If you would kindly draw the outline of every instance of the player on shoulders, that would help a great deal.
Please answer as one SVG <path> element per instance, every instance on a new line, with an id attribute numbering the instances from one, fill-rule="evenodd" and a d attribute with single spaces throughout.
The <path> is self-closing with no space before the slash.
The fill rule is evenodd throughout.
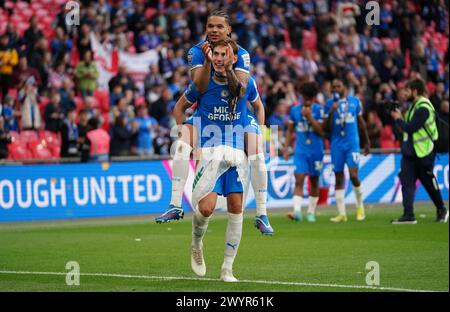
<path id="1" fill-rule="evenodd" d="M 344 166 L 347 164 L 351 181 L 355 195 L 356 201 L 356 219 L 362 222 L 365 218 L 365 212 L 362 198 L 361 183 L 358 177 L 358 173 L 360 157 L 360 147 L 359 128 L 361 128 L 365 136 L 365 155 L 370 154 L 370 141 L 365 122 L 362 115 L 361 103 L 358 97 L 347 95 L 347 91 L 343 83 L 340 79 L 334 79 L 332 83 L 333 99 L 328 100 L 325 107 L 325 124 L 327 131 L 330 135 L 331 147 L 331 157 L 336 180 L 335 193 L 336 203 L 338 210 L 338 215 L 330 220 L 335 223 L 347 221 L 345 202 L 344 177 Z"/>
<path id="2" fill-rule="evenodd" d="M 293 107 L 290 112 L 290 117 L 286 139 L 284 147 L 284 159 L 289 160 L 289 149 L 294 131 L 296 132 L 296 144 L 294 158 L 295 168 L 295 178 L 296 182 L 293 200 L 294 204 L 294 210 L 292 214 L 288 214 L 289 218 L 296 221 L 302 221 L 303 218 L 301 210 L 303 197 L 304 181 L 307 174 L 309 177 L 310 185 L 308 210 L 306 216 L 308 222 L 316 222 L 315 211 L 319 197 L 319 178 L 323 165 L 324 148 L 323 137 L 325 135 L 322 125 L 324 112 L 322 106 L 314 101 L 319 91 L 319 88 L 316 82 L 306 82 L 300 86 L 300 92 L 303 98 L 303 104 Z"/>
<path id="3" fill-rule="evenodd" d="M 182 218 L 184 214 L 182 207 L 182 196 L 188 175 L 190 154 L 195 146 L 196 130 L 192 122 L 185 122 L 181 127 L 185 109 L 191 105 L 183 95 L 177 103 L 174 110 L 179 128 L 179 138 L 175 151 L 173 166 L 172 191 L 171 201 L 168 209 L 155 220 L 160 223 Z M 208 16 L 206 28 L 207 39 L 189 49 L 188 58 L 193 82 L 189 88 L 195 87 L 196 92 L 203 93 L 211 78 L 214 74 L 214 70 L 211 66 L 211 45 L 219 40 L 228 38 L 231 33 L 230 19 L 227 14 L 222 11 L 214 11 Z M 252 170 L 252 185 L 256 195 L 257 209 L 255 225 L 263 234 L 273 235 L 273 230 L 268 220 L 266 207 L 267 195 L 267 171 L 262 146 L 262 136 L 249 130 L 246 139 L 248 149 L 247 153 L 250 159 Z M 247 92 L 247 86 L 254 86 L 249 83 L 250 58 L 248 52 L 238 45 L 237 61 L 227 73 L 229 77 L 230 92 L 240 98 Z M 256 110 L 257 120 L 260 125 L 264 125 L 264 112 L 262 103 L 258 95 L 255 106 L 263 108 Z M 246 122 L 251 123 L 250 116 Z"/>
<path id="4" fill-rule="evenodd" d="M 203 238 L 206 232 L 210 218 L 215 208 L 218 195 L 226 196 L 227 200 L 228 222 L 225 238 L 225 255 L 221 270 L 220 279 L 226 282 L 233 282 L 237 281 L 233 274 L 233 264 L 236 257 L 242 234 L 243 214 L 248 182 L 248 162 L 244 149 L 244 124 L 246 117 L 246 109 L 247 93 L 240 99 L 230 91 L 230 77 L 226 72 L 231 68 L 232 62 L 236 60 L 237 47 L 232 39 L 224 39 L 215 43 L 212 48 L 212 62 L 215 72 L 204 92 L 195 91 L 190 94 L 189 101 L 199 100 L 194 118 L 200 118 L 201 125 L 198 130 L 200 135 L 201 158 L 196 170 L 196 176 L 193 187 L 193 211 L 191 257 L 191 267 L 195 274 L 203 277 L 206 273 L 206 266 L 203 255 Z"/>

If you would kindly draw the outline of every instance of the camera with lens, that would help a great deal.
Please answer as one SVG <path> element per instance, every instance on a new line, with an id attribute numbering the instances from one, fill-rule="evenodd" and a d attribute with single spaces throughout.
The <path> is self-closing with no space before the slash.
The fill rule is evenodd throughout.
<path id="1" fill-rule="evenodd" d="M 385 100 L 387 101 L 383 101 L 383 106 L 389 111 L 394 111 L 401 108 L 398 101 L 390 100 Z"/>

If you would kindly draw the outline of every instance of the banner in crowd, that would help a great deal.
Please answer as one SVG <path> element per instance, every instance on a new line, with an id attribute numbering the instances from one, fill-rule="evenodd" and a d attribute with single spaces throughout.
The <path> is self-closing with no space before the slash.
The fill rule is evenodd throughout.
<path id="1" fill-rule="evenodd" d="M 0 222 L 65 219 L 152 214 L 160 213 L 166 210 L 169 204 L 171 192 L 172 161 L 125 162 L 53 165 L 24 165 L 0 166 Z M 400 155 L 393 154 L 381 155 L 361 156 L 360 176 L 365 203 L 398 203 L 402 200 L 398 174 L 400 163 Z M 275 159 L 268 163 L 268 208 L 292 207 L 292 199 L 295 182 L 293 162 Z M 449 177 L 449 163 L 448 154 L 439 156 L 436 161 L 434 171 L 444 199 L 448 201 Z M 327 155 L 320 182 L 322 189 L 328 194 L 327 203 L 334 204 L 334 177 L 329 157 Z M 183 206 L 187 211 L 191 209 L 192 186 L 194 177 L 194 165 L 191 161 L 189 176 L 184 193 Z M 346 178 L 346 203 L 354 203 L 354 198 L 350 182 Z M 430 200 L 420 184 L 416 194 L 416 201 Z M 254 208 L 255 204 L 253 192 L 250 190 L 246 208 Z M 225 202 L 222 198 L 219 208 L 224 209 Z"/>
<path id="2" fill-rule="evenodd" d="M 118 72 L 119 66 L 124 66 L 127 72 L 135 82 L 138 87 L 143 87 L 143 82 L 145 77 L 149 72 L 149 68 L 151 64 L 158 63 L 159 59 L 158 54 L 155 50 L 151 50 L 141 53 L 130 53 L 113 49 L 107 49 L 101 44 L 92 32 L 90 36 L 91 47 L 94 52 L 94 60 L 97 66 L 99 72 L 98 85 L 100 89 L 108 89 L 108 82 Z"/>

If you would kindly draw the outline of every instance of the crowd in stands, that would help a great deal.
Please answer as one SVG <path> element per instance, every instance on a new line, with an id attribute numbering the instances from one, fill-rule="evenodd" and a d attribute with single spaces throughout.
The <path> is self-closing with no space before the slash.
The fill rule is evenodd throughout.
<path id="1" fill-rule="evenodd" d="M 31 1 L 0 1 L 0 158 L 23 158 L 70 157 L 79 155 L 87 134 L 89 120 L 95 118 L 101 128 L 111 136 L 110 155 L 169 155 L 171 141 L 170 128 L 176 124 L 171 111 L 189 82 L 186 54 L 191 47 L 202 39 L 208 13 L 219 8 L 229 13 L 232 22 L 233 36 L 243 48 L 250 52 L 252 73 L 256 79 L 260 95 L 266 107 L 266 124 L 279 126 L 279 139 L 282 140 L 290 108 L 300 103 L 299 86 L 303 81 L 316 80 L 322 89 L 317 99 L 321 105 L 331 96 L 331 81 L 335 78 L 342 78 L 350 94 L 360 96 L 373 148 L 399 147 L 399 137 L 392 127 L 387 104 L 397 100 L 403 110 L 408 106 L 401 87 L 406 79 L 419 76 L 426 80 L 430 98 L 438 114 L 448 121 L 449 97 L 448 34 L 448 2 L 443 0 L 423 1 L 394 0 L 380 1 L 380 24 L 368 26 L 366 19 L 365 1 L 285 0 L 158 1 L 120 0 L 80 1 L 80 25 L 69 25 L 66 20 L 65 0 L 35 0 Z M 157 51 L 160 62 L 151 66 L 141 88 L 122 65 L 109 82 L 107 90 L 98 88 L 97 79 L 99 75 L 89 37 L 92 31 L 104 47 L 135 53 L 145 52 L 150 49 Z"/>

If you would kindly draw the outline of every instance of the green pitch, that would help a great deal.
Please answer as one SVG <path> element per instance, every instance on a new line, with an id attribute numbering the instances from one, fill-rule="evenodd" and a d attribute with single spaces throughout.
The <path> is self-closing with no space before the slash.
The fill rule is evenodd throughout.
<path id="1" fill-rule="evenodd" d="M 417 205 L 418 225 L 390 225 L 389 220 L 400 215 L 401 207 L 379 206 L 366 208 L 367 220 L 361 223 L 355 221 L 353 209 L 349 208 L 349 221 L 344 224 L 333 224 L 328 221 L 336 209 L 319 207 L 318 222 L 314 224 L 293 222 L 286 217 L 287 210 L 272 210 L 270 217 L 276 233 L 273 237 L 262 236 L 253 226 L 254 210 L 247 210 L 244 222 L 243 236 L 234 267 L 235 276 L 242 282 L 229 284 L 218 281 L 223 256 L 226 215 L 220 212 L 213 216 L 204 243 L 204 252 L 207 269 L 207 278 L 196 278 L 190 268 L 191 219 L 189 214 L 183 221 L 159 225 L 153 223 L 154 216 L 113 219 L 11 224 L 0 225 L 0 291 L 295 291 L 373 291 L 366 286 L 366 262 L 375 261 L 380 265 L 380 287 L 386 287 L 375 291 L 414 290 L 449 291 L 449 224 L 435 224 L 435 210 L 429 204 Z M 66 264 L 70 261 L 77 261 L 80 266 L 80 286 L 66 286 Z"/>

